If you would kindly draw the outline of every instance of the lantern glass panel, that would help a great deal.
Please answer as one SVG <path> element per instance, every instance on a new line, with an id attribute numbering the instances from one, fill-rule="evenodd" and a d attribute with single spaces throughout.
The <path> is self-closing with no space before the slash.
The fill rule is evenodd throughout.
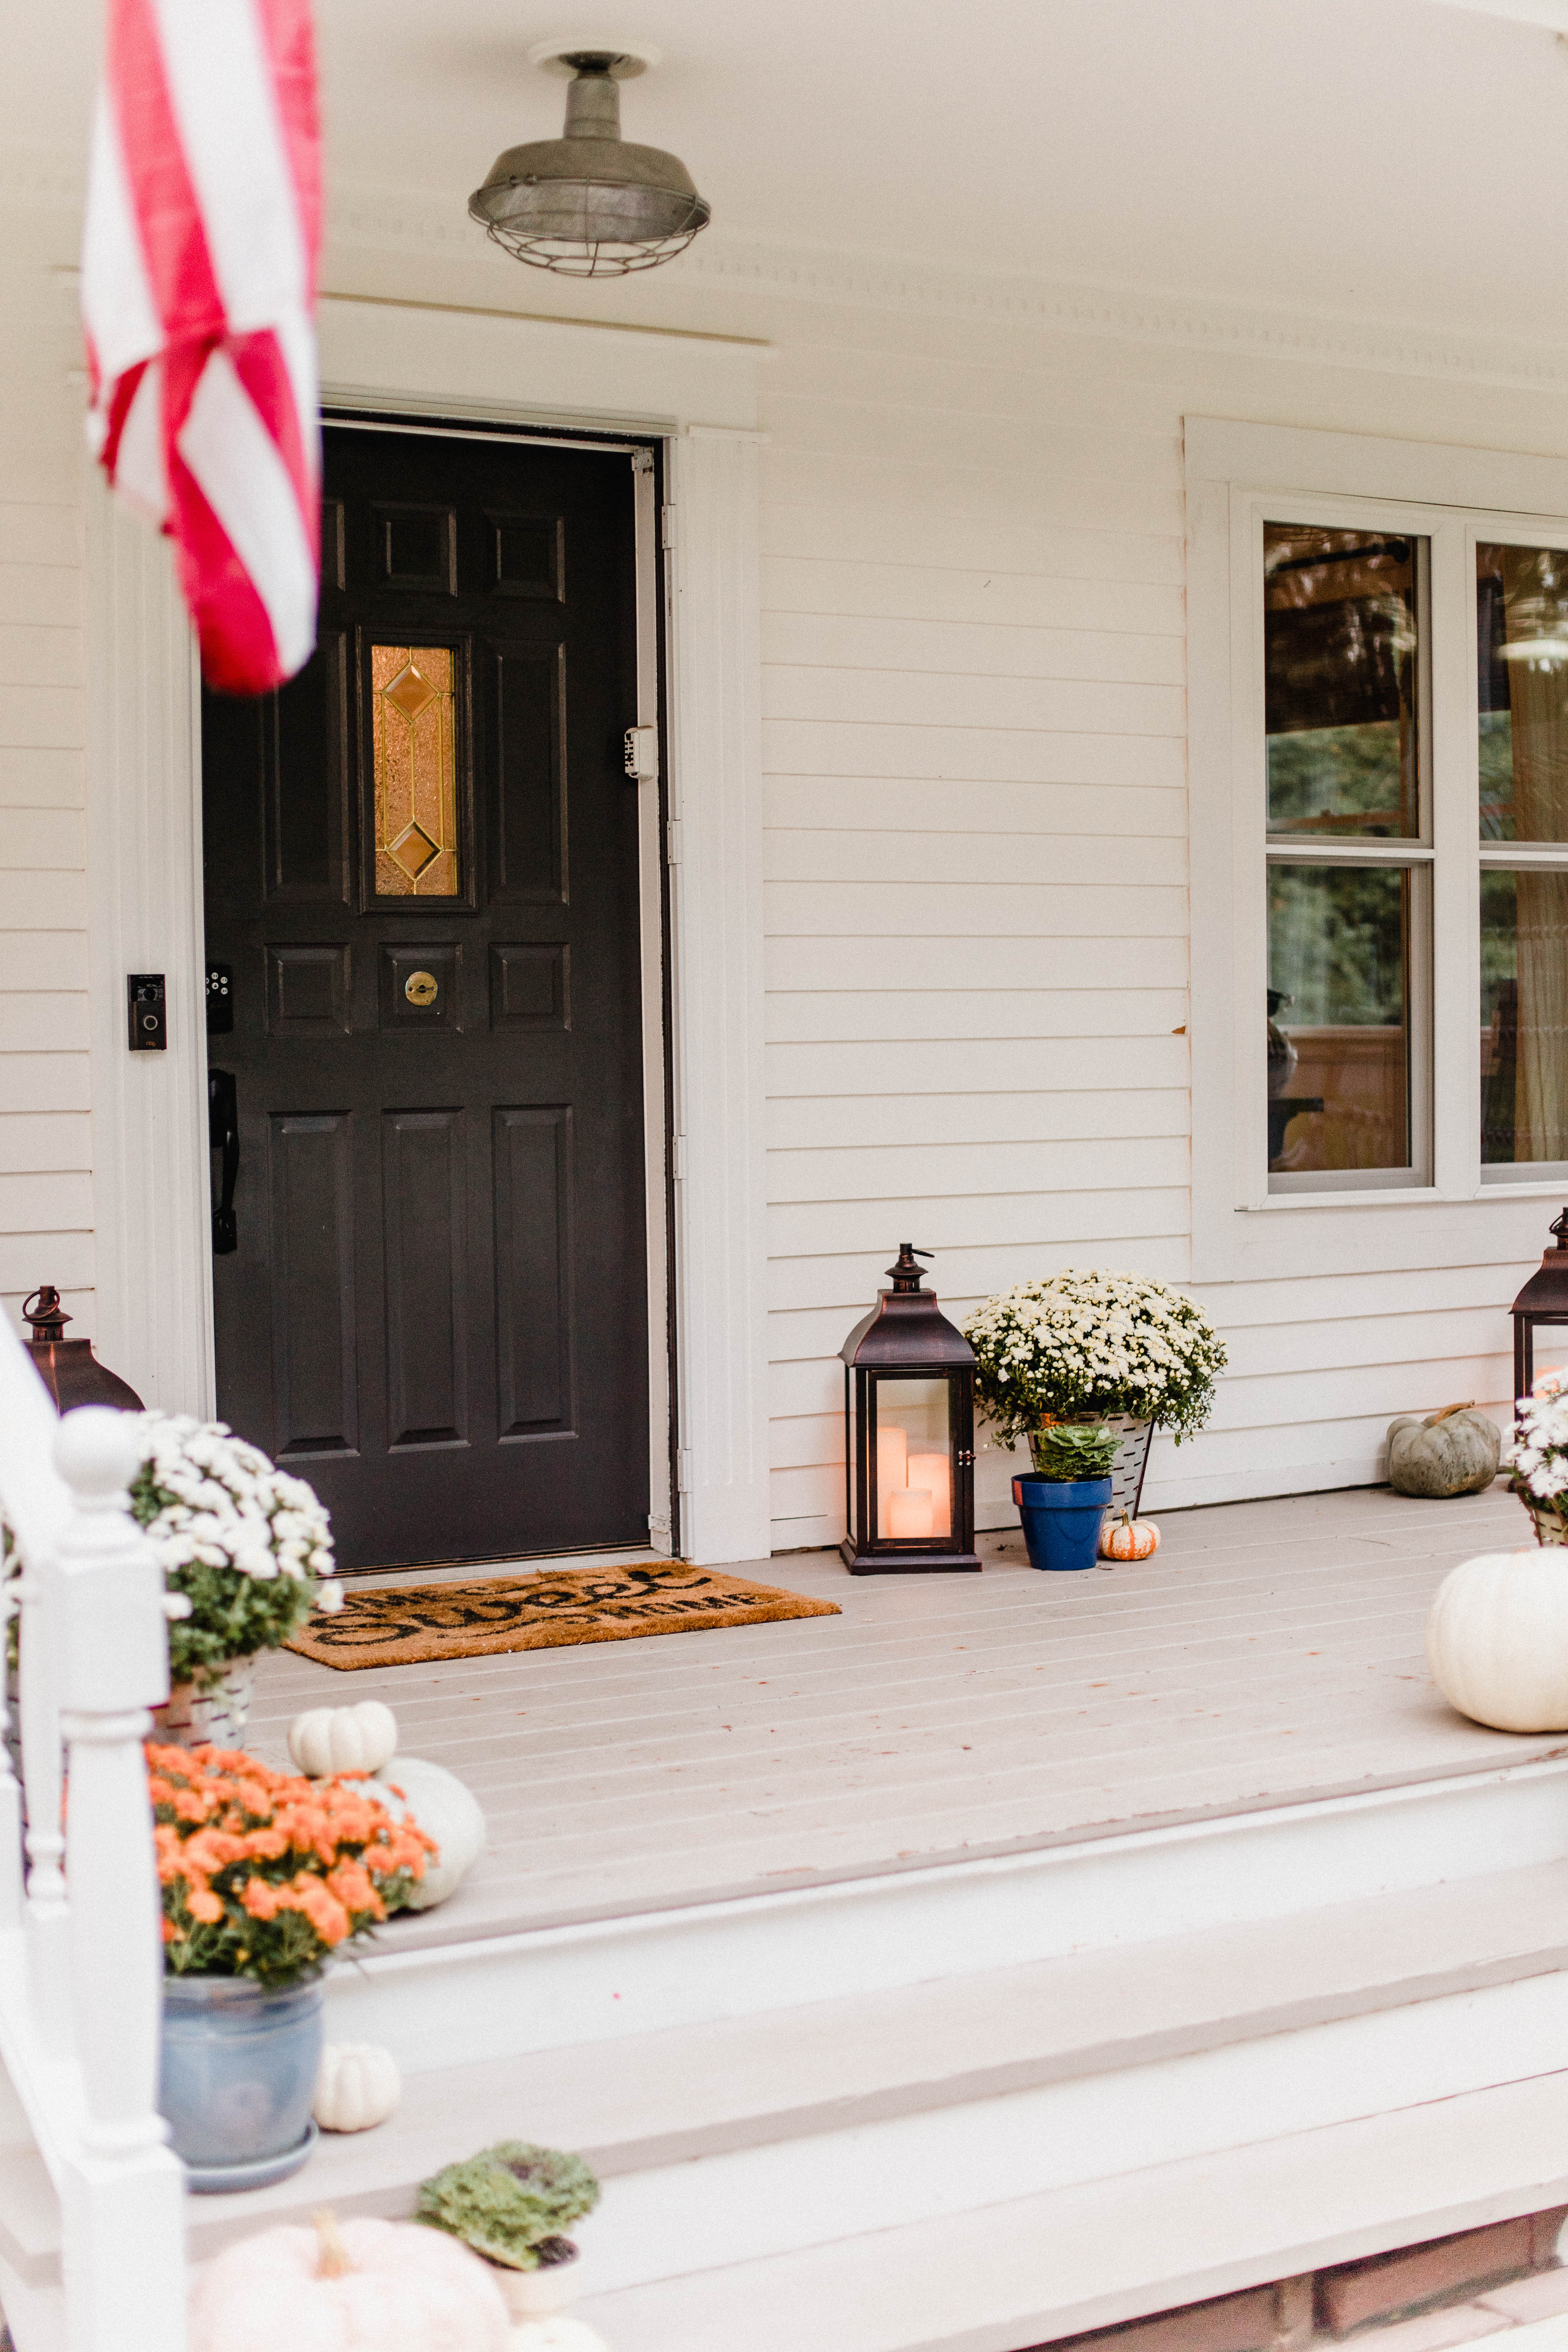
<path id="1" fill-rule="evenodd" d="M 870 1498 L 876 1538 L 931 1542 L 952 1535 L 953 1458 L 950 1384 L 945 1378 L 879 1377 L 875 1379 L 872 1459 L 875 1489 Z"/>

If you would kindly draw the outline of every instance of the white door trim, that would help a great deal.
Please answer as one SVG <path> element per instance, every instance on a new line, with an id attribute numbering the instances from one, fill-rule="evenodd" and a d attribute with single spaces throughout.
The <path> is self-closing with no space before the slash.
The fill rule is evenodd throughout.
<path id="1" fill-rule="evenodd" d="M 760 689 L 756 347 L 697 337 L 326 300 L 321 319 L 324 397 L 331 404 L 581 427 L 617 425 L 666 440 L 673 530 L 668 581 L 670 812 L 679 821 L 671 898 L 672 1128 L 679 1139 L 675 1192 L 675 1291 L 682 1553 L 699 1562 L 764 1557 L 769 1548 L 765 1350 Z M 94 488 L 90 494 L 89 890 L 92 927 L 94 1152 L 100 1351 L 153 1404 L 210 1414 L 214 1394 L 205 1095 L 198 718 L 195 664 L 163 547 Z M 170 1047 L 166 1055 L 129 1055 L 124 1038 L 124 974 L 160 969 L 169 974 Z"/>

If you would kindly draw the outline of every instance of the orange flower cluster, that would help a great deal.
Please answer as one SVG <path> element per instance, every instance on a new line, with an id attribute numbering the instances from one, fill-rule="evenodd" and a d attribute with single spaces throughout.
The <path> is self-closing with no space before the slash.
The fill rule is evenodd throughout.
<path id="1" fill-rule="evenodd" d="M 167 1964 L 174 1971 L 254 1976 L 265 1984 L 285 1984 L 314 1970 L 331 1949 L 386 1916 L 421 1876 L 436 1843 L 412 1822 L 396 1821 L 373 1796 L 363 1773 L 315 1780 L 279 1772 L 241 1751 L 188 1750 L 152 1744 L 147 1748 Z"/>

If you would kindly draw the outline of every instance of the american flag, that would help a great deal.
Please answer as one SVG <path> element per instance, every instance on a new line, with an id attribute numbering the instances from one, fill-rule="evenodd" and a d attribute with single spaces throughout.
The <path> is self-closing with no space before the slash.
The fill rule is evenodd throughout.
<path id="1" fill-rule="evenodd" d="M 295 673 L 313 650 L 319 583 L 320 440 L 313 310 L 320 222 L 320 151 L 310 0 L 108 0 L 105 68 L 94 127 L 82 267 L 82 302 L 91 389 L 89 436 L 114 488 L 171 534 L 208 683 L 233 693 L 263 693 Z"/>

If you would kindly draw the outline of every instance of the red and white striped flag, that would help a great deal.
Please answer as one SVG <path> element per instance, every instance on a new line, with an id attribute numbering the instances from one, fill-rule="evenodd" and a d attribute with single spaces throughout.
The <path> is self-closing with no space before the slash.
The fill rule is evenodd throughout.
<path id="1" fill-rule="evenodd" d="M 320 226 L 320 152 L 310 0 L 108 0 L 105 71 L 95 123 L 82 263 L 82 299 L 91 386 L 90 438 L 114 488 L 171 533 L 208 682 L 232 693 L 262 693 L 296 673 L 313 650 L 319 584 L 320 440 L 313 310 Z"/>

